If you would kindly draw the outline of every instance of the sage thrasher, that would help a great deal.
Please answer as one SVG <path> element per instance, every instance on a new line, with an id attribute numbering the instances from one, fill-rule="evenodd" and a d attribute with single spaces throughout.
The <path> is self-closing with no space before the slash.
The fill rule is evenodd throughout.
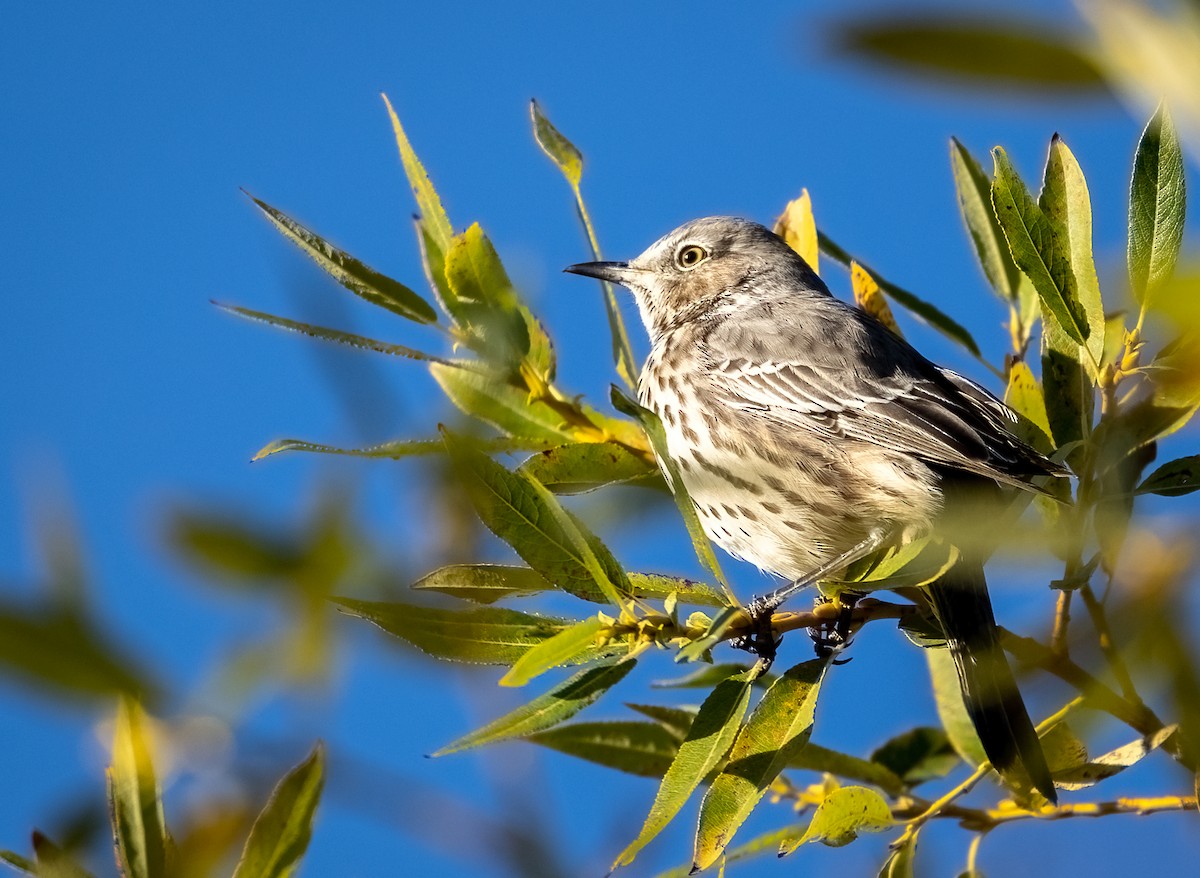
<path id="1" fill-rule="evenodd" d="M 979 385 L 928 360 L 875 318 L 834 298 L 820 278 L 783 240 L 759 224 L 736 218 L 717 217 L 694 220 L 662 238 L 631 262 L 595 262 L 570 266 L 566 271 L 618 283 L 632 291 L 653 345 L 639 379 L 639 399 L 662 419 L 669 448 L 707 534 L 727 552 L 791 582 L 747 607 L 758 636 L 749 645 L 769 658 L 777 645 L 769 621 L 782 602 L 804 586 L 833 577 L 856 559 L 931 533 L 962 534 L 959 561 L 929 588 L 929 598 L 954 660 L 967 709 L 992 766 L 1021 785 L 1030 783 L 1051 801 L 1056 798 L 1046 761 L 999 640 L 982 566 L 988 551 L 962 525 L 984 508 L 994 529 L 1001 508 L 999 484 L 1040 491 L 1032 482 L 1067 472 L 1011 434 L 1014 413 Z"/>

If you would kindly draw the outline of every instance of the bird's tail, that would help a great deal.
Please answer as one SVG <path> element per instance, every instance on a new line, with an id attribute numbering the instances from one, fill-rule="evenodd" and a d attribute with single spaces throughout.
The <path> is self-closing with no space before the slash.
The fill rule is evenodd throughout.
<path id="1" fill-rule="evenodd" d="M 929 589 L 933 605 L 947 641 L 957 672 L 966 709 L 991 764 L 1001 775 L 1012 778 L 1022 785 L 1029 783 L 1051 802 L 1056 802 L 1056 794 L 1044 754 L 1000 642 L 982 565 L 964 558 Z"/>

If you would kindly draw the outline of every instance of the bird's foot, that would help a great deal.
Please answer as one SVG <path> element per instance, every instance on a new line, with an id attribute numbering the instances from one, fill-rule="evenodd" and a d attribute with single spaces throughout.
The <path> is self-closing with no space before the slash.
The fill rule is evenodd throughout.
<path id="1" fill-rule="evenodd" d="M 778 647 L 782 641 L 782 636 L 776 636 L 772 628 L 773 617 L 777 604 L 768 597 L 754 598 L 745 609 L 750 621 L 748 633 L 731 641 L 732 647 L 747 651 L 757 656 L 769 665 L 774 660 Z"/>
<path id="2" fill-rule="evenodd" d="M 838 606 L 838 613 L 836 617 L 820 625 L 807 629 L 814 644 L 814 649 L 818 658 L 827 658 L 845 650 L 851 644 L 851 628 L 853 620 L 853 612 L 862 595 L 854 592 L 843 592 L 834 599 Z M 833 664 L 847 664 L 852 657 L 841 659 L 834 659 Z M 818 604 L 829 603 L 831 598 L 818 598 Z"/>

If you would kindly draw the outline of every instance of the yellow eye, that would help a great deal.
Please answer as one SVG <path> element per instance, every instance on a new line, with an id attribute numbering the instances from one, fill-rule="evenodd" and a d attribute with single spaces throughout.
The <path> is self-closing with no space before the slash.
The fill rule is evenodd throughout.
<path id="1" fill-rule="evenodd" d="M 695 244 L 684 246 L 678 253 L 676 259 L 678 266 L 683 269 L 689 269 L 694 267 L 709 257 L 708 251 L 700 246 Z"/>

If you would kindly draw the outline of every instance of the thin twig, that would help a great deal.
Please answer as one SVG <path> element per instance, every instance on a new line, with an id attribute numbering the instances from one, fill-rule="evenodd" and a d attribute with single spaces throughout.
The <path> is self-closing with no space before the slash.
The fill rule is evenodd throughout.
<path id="1" fill-rule="evenodd" d="M 1064 657 L 1068 655 L 1067 637 L 1070 619 L 1070 607 L 1073 591 L 1065 589 L 1059 592 L 1057 602 L 1054 623 L 1051 640 L 1051 650 L 1057 655 Z"/>
<path id="2" fill-rule="evenodd" d="M 1142 700 L 1136 689 L 1132 678 L 1124 660 L 1115 646 L 1103 607 L 1089 584 L 1084 584 L 1079 590 L 1097 634 L 1099 645 L 1117 682 L 1126 700 L 1134 704 L 1141 704 Z"/>

